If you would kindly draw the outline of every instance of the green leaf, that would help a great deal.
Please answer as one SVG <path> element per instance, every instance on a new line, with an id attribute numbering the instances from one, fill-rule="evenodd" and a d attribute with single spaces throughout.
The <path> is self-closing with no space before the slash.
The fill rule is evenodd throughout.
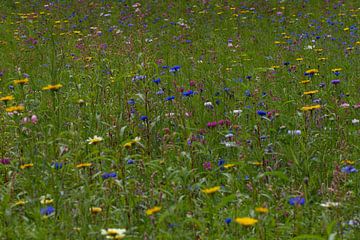
<path id="1" fill-rule="evenodd" d="M 278 178 L 283 180 L 287 182 L 288 180 L 289 182 L 289 178 L 282 172 L 278 171 L 270 171 L 259 175 L 258 178 L 261 178 L 265 176 L 271 176 L 278 177 Z"/>
<path id="2" fill-rule="evenodd" d="M 223 198 L 222 199 L 220 203 L 216 205 L 216 209 L 218 210 L 222 208 L 228 204 L 228 203 L 237 199 L 237 198 L 236 194 L 232 194 L 232 195 L 227 196 Z"/>
<path id="3" fill-rule="evenodd" d="M 321 240 L 325 240 L 325 238 L 323 238 L 323 237 L 319 235 L 303 234 L 304 235 L 300 235 L 294 238 L 293 239 L 293 240 L 304 239 L 309 240 L 314 239 Z"/>

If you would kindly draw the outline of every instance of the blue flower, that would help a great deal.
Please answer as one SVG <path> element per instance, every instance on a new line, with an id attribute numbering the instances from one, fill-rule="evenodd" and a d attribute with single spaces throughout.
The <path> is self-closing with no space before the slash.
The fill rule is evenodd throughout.
<path id="1" fill-rule="evenodd" d="M 225 160 L 223 159 L 219 159 L 218 164 L 218 166 L 221 166 L 225 164 Z"/>
<path id="2" fill-rule="evenodd" d="M 102 174 L 102 177 L 104 180 L 110 178 L 116 178 L 117 176 L 118 175 L 114 172 L 110 173 L 106 173 Z"/>
<path id="3" fill-rule="evenodd" d="M 183 96 L 185 96 L 187 97 L 193 95 L 195 93 L 191 90 L 189 90 L 185 92 L 184 91 Z"/>
<path id="4" fill-rule="evenodd" d="M 128 161 L 127 159 L 127 164 L 134 164 L 134 160 L 133 159 L 129 159 Z"/>
<path id="5" fill-rule="evenodd" d="M 180 70 L 180 66 L 179 65 L 175 65 L 175 66 L 170 68 L 169 72 L 176 72 Z"/>
<path id="6" fill-rule="evenodd" d="M 149 120 L 148 119 L 148 117 L 144 115 L 140 117 L 140 120 L 145 121 Z"/>
<path id="7" fill-rule="evenodd" d="M 232 221 L 232 219 L 230 218 L 226 218 L 225 221 L 226 224 L 230 224 Z"/>
<path id="8" fill-rule="evenodd" d="M 161 79 L 159 78 L 155 79 L 152 81 L 157 84 L 159 84 L 161 81 Z"/>
<path id="9" fill-rule="evenodd" d="M 130 105 L 134 105 L 135 104 L 135 100 L 133 99 L 129 99 L 127 103 Z"/>
<path id="10" fill-rule="evenodd" d="M 167 101 L 170 101 L 175 99 L 175 96 L 170 96 L 164 99 Z"/>
<path id="11" fill-rule="evenodd" d="M 305 203 L 305 199 L 301 197 L 294 197 L 289 199 L 289 204 L 294 206 L 295 205 L 304 205 Z"/>
<path id="12" fill-rule="evenodd" d="M 346 166 L 341 169 L 341 172 L 349 174 L 350 173 L 354 173 L 358 172 L 358 170 L 352 166 L 350 165 L 348 166 Z"/>
<path id="13" fill-rule="evenodd" d="M 63 163 L 62 163 L 54 162 L 56 163 L 52 163 L 52 166 L 57 170 L 62 168 L 63 167 Z"/>
<path id="14" fill-rule="evenodd" d="M 267 114 L 267 112 L 262 110 L 258 110 L 257 113 L 259 116 L 266 116 Z"/>
<path id="15" fill-rule="evenodd" d="M 49 216 L 50 215 L 54 213 L 55 212 L 55 208 L 51 206 L 46 206 L 48 207 L 42 208 L 40 210 L 40 214 L 43 215 Z"/>

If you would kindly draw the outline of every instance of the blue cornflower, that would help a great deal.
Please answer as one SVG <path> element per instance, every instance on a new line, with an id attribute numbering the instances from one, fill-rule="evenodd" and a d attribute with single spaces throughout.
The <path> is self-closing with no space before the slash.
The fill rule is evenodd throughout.
<path id="1" fill-rule="evenodd" d="M 161 81 L 161 79 L 159 78 L 155 79 L 152 81 L 157 84 L 159 84 Z"/>
<path id="2" fill-rule="evenodd" d="M 175 99 L 175 96 L 170 96 L 164 99 L 167 101 L 170 101 Z"/>
<path id="3" fill-rule="evenodd" d="M 55 208 L 52 206 L 48 206 L 44 208 L 41 208 L 40 210 L 40 214 L 43 215 L 49 216 L 50 215 L 54 213 L 55 212 Z"/>
<path id="4" fill-rule="evenodd" d="M 218 164 L 218 166 L 221 166 L 225 164 L 225 160 L 223 159 L 219 159 Z"/>
<path id="5" fill-rule="evenodd" d="M 128 159 L 127 162 L 127 164 L 134 164 L 134 160 L 132 159 Z"/>
<path id="6" fill-rule="evenodd" d="M 145 121 L 149 120 L 148 119 L 148 117 L 144 115 L 140 117 L 140 120 Z"/>
<path id="7" fill-rule="evenodd" d="M 193 95 L 195 93 L 191 90 L 187 90 L 189 91 L 183 92 L 183 96 L 187 96 L 186 97 Z"/>
<path id="8" fill-rule="evenodd" d="M 341 172 L 349 174 L 350 173 L 355 173 L 359 171 L 354 167 L 350 165 L 348 166 L 346 166 L 341 169 Z"/>
<path id="9" fill-rule="evenodd" d="M 267 112 L 262 110 L 258 110 L 257 113 L 259 116 L 266 116 L 267 114 Z"/>
<path id="10" fill-rule="evenodd" d="M 130 105 L 134 105 L 135 104 L 135 100 L 133 99 L 129 99 L 127 103 Z"/>
<path id="11" fill-rule="evenodd" d="M 160 95 L 164 94 L 164 91 L 162 89 L 158 91 L 157 90 L 156 95 Z"/>
<path id="12" fill-rule="evenodd" d="M 294 206 L 295 205 L 304 205 L 305 203 L 305 199 L 301 197 L 294 197 L 289 199 L 289 204 Z"/>
<path id="13" fill-rule="evenodd" d="M 226 224 L 230 224 L 232 221 L 232 219 L 230 218 L 226 218 L 225 221 Z"/>
<path id="14" fill-rule="evenodd" d="M 63 167 L 63 163 L 55 162 L 56 163 L 52 163 L 52 166 L 57 170 L 62 168 Z"/>
<path id="15" fill-rule="evenodd" d="M 180 66 L 179 65 L 175 65 L 175 66 L 170 68 L 169 72 L 176 72 L 180 70 Z"/>
<path id="16" fill-rule="evenodd" d="M 102 174 L 102 177 L 104 180 L 110 178 L 116 178 L 117 176 L 118 175 L 114 172 L 110 173 L 106 173 Z"/>
<path id="17" fill-rule="evenodd" d="M 251 93 L 250 90 L 246 90 L 245 92 L 245 96 L 250 97 L 251 97 Z"/>

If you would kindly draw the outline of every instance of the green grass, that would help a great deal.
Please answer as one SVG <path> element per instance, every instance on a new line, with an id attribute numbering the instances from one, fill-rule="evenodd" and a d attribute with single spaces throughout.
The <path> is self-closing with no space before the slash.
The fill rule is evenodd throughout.
<path id="1" fill-rule="evenodd" d="M 359 172 L 345 173 L 345 166 L 359 167 L 359 88 L 359 2 L 350 0 L 345 3 L 316 1 L 208 1 L 142 1 L 140 7 L 131 7 L 136 2 L 114 1 L 54 1 L 4 1 L 0 3 L 1 24 L 0 47 L 0 97 L 13 96 L 13 100 L 0 102 L 0 170 L 1 174 L 0 213 L 0 239 L 104 239 L 100 229 L 126 228 L 126 239 L 356 239 L 360 237 Z M 234 220 L 241 217 L 251 217 L 259 221 L 252 226 L 243 226 Z M 291 205 L 290 199 L 301 196 L 306 203 Z M 23 111 L 8 113 L 10 106 L 25 106 Z M 317 110 L 301 111 L 301 107 L 320 104 Z M 49 217 L 41 210 L 51 205 L 55 210 Z M 46 85 L 62 84 L 58 90 L 43 90 Z M 160 211 L 148 216 L 146 211 L 156 206 L 162 207 Z M 327 208 L 320 205 L 329 201 L 339 203 L 336 207 Z M 210 194 L 201 191 L 220 185 L 220 190 Z M 87 140 L 97 135 L 103 140 L 90 145 Z M 319 70 L 313 77 L 303 75 L 309 69 Z M 256 207 L 267 207 L 268 213 L 257 213 Z M 29 82 L 23 85 L 13 82 L 27 77 Z M 101 207 L 101 213 L 91 213 L 90 207 Z M 41 203 L 40 198 L 48 194 L 50 203 Z M 104 179 L 104 173 L 115 173 L 116 177 Z M 319 90 L 313 96 L 303 94 L 311 90 Z M 296 130 L 302 131 L 298 136 L 287 133 Z M 209 123 L 222 121 L 215 127 L 208 127 Z M 180 69 L 174 73 L 169 70 L 178 65 Z M 259 116 L 258 110 L 266 111 L 266 116 Z M 335 79 L 341 79 L 338 85 L 330 83 Z M 337 77 L 334 68 L 342 68 Z M 92 163 L 79 169 L 80 163 Z M 301 84 L 302 80 L 310 80 L 309 84 Z M 233 110 L 242 110 L 240 115 L 235 114 Z M 211 101 L 212 108 L 203 105 Z M 160 84 L 152 81 L 161 78 Z"/>

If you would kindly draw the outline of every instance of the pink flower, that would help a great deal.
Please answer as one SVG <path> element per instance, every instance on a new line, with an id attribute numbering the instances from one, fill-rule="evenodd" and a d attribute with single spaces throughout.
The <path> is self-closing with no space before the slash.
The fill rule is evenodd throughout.
<path id="1" fill-rule="evenodd" d="M 38 122 L 38 119 L 36 115 L 32 115 L 31 117 L 31 121 L 34 125 L 35 124 Z"/>

